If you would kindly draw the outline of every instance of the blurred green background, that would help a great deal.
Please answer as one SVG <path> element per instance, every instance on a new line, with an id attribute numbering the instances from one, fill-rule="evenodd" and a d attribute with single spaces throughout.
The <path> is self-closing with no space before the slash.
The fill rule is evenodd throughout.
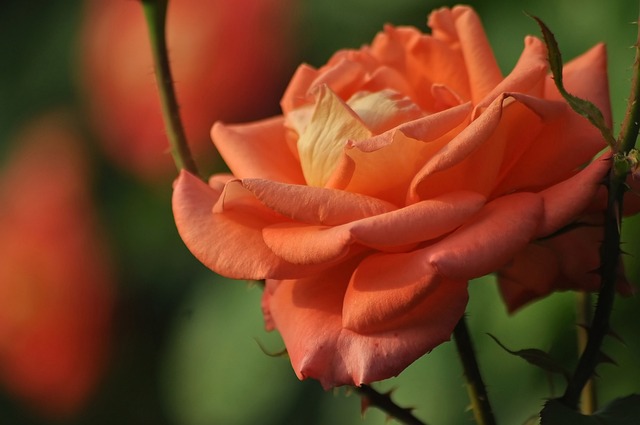
<path id="1" fill-rule="evenodd" d="M 242 425 L 247 424 L 386 424 L 385 415 L 371 408 L 361 419 L 359 399 L 343 389 L 325 393 L 316 381 L 298 382 L 286 359 L 265 356 L 256 340 L 275 353 L 283 347 L 276 335 L 264 333 L 260 307 L 260 288 L 215 276 L 192 258 L 175 231 L 170 206 L 171 184 L 153 188 L 111 164 L 90 144 L 95 170 L 94 198 L 110 240 L 118 275 L 117 302 L 111 355 L 107 373 L 85 408 L 64 424 Z M 81 0 L 6 2 L 0 4 L 0 160 L 12 147 L 8 141 L 33 115 L 64 104 L 82 114 L 77 75 L 77 40 L 82 8 Z M 500 424 L 521 424 L 540 409 L 544 399 L 562 391 L 562 382 L 554 377 L 551 391 L 547 375 L 506 353 L 484 334 L 491 332 L 511 349 L 536 347 L 550 351 L 570 367 L 575 363 L 575 296 L 565 292 L 529 306 L 510 318 L 506 315 L 491 277 L 472 283 L 468 314 L 480 362 Z M 469 2 L 479 12 L 502 69 L 506 74 L 517 61 L 525 34 L 539 34 L 537 26 L 522 10 L 541 17 L 555 33 L 565 59 L 571 59 L 601 40 L 608 44 L 615 129 L 619 127 L 625 108 L 636 32 L 637 2 L 629 0 L 527 0 L 518 2 L 488 1 Z M 428 11 L 455 2 L 420 0 L 299 0 L 299 13 L 290 17 L 297 20 L 296 61 L 320 65 L 337 49 L 367 44 L 385 23 L 414 25 L 424 30 Z M 444 344 L 409 367 L 400 377 L 375 385 L 380 390 L 397 388 L 393 396 L 400 405 L 417 407 L 416 415 L 430 424 L 464 424 L 472 422 L 457 356 L 451 344 Z M 598 390 L 602 402 L 640 390 L 640 304 L 636 297 L 617 301 L 613 322 L 614 329 L 626 341 L 626 346 L 609 339 L 605 350 L 620 366 L 602 365 L 599 369 Z M 11 394 L 0 390 L 0 423 L 20 425 L 49 423 L 29 410 Z M 631 280 L 640 281 L 639 267 L 633 257 L 640 255 L 640 220 L 625 223 L 625 248 L 631 255 L 627 264 Z"/>

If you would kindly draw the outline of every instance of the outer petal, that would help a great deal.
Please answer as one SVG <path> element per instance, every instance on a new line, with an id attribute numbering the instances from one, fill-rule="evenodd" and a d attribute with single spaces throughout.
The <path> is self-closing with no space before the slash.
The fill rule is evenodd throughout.
<path id="1" fill-rule="evenodd" d="M 548 70 L 547 50 L 543 42 L 539 39 L 534 37 L 529 36 L 525 38 L 525 47 L 516 65 L 509 75 L 492 89 L 490 93 L 480 103 L 481 106 L 487 106 L 497 97 L 504 93 L 511 92 L 524 93 L 538 97 L 542 97 Z"/>
<path id="2" fill-rule="evenodd" d="M 479 18 L 472 8 L 465 6 L 457 6 L 450 10 L 443 8 L 432 13 L 429 17 L 429 26 L 433 28 L 435 37 L 450 39 L 451 44 L 458 40 L 462 50 L 469 75 L 469 80 L 474 103 L 480 102 L 503 78 Z"/>
<path id="3" fill-rule="evenodd" d="M 316 272 L 323 267 L 296 266 L 278 257 L 266 246 L 262 237 L 262 229 L 266 226 L 274 223 L 273 214 L 266 213 L 254 208 L 248 214 L 240 209 L 216 213 L 211 211 L 221 195 L 220 191 L 213 189 L 189 173 L 182 171 L 175 185 L 172 202 L 175 221 L 179 233 L 184 242 L 196 258 L 217 273 L 236 279 L 252 279 L 257 280 L 269 277 L 299 277 Z"/>
<path id="4" fill-rule="evenodd" d="M 486 205 L 476 216 L 471 218 L 468 223 L 435 245 L 426 249 L 432 251 L 429 260 L 440 274 L 453 280 L 470 280 L 493 272 L 501 268 L 517 253 L 521 251 L 533 238 L 542 218 L 543 210 L 542 198 L 534 193 L 516 193 L 493 201 Z"/>
<path id="5" fill-rule="evenodd" d="M 217 148 L 234 175 L 239 178 L 252 177 L 297 184 L 304 184 L 304 179 L 298 162 L 286 143 L 284 120 L 281 116 L 249 124 L 228 126 L 218 122 L 212 128 L 211 135 Z"/>
<path id="6" fill-rule="evenodd" d="M 513 312 L 531 301 L 546 296 L 552 291 L 567 290 L 595 291 L 599 289 L 600 277 L 595 271 L 600 265 L 600 250 L 603 233 L 601 212 L 579 219 L 583 226 L 559 234 L 555 237 L 537 241 L 529 245 L 515 257 L 514 261 L 499 271 L 498 280 L 502 294 L 509 312 Z M 625 278 L 622 264 L 619 271 L 617 290 L 623 295 L 632 294 L 632 289 Z"/>
<path id="7" fill-rule="evenodd" d="M 517 254 L 509 264 L 498 272 L 498 281 L 501 294 L 509 312 L 513 312 L 530 301 L 543 297 L 552 292 L 560 274 L 560 260 L 553 251 L 540 244 L 533 243 Z"/>
<path id="8" fill-rule="evenodd" d="M 466 287 L 466 281 L 454 282 L 442 277 L 428 260 L 428 250 L 419 250 L 407 253 L 374 255 L 367 258 L 358 266 L 346 291 L 343 307 L 343 325 L 347 328 L 363 334 L 370 334 L 395 331 L 404 327 L 411 327 L 413 321 L 420 321 L 432 313 L 433 306 L 425 308 L 425 301 L 437 291 L 452 290 L 450 304 L 463 308 L 461 310 L 452 309 L 453 317 L 446 314 L 430 333 L 442 342 L 449 339 L 453 327 L 460 317 L 466 303 L 466 295 L 457 300 L 455 295 L 461 287 Z"/>
<path id="9" fill-rule="evenodd" d="M 363 333 L 345 326 L 342 316 L 344 298 L 346 310 L 359 301 L 359 294 L 352 292 L 347 301 L 344 297 L 358 260 L 343 264 L 321 275 L 299 280 L 268 281 L 263 302 L 267 324 L 275 325 L 284 339 L 293 367 L 300 379 L 311 377 L 319 380 L 325 388 L 341 385 L 360 385 L 394 376 L 419 357 L 450 337 L 451 331 L 463 313 L 467 301 L 466 282 L 444 282 L 430 290 L 422 292 L 423 300 L 406 306 L 406 314 L 403 326 L 387 331 L 376 331 L 372 326 Z M 370 289 L 380 295 L 379 302 L 389 302 L 382 297 L 386 292 L 375 284 Z M 429 286 L 433 279 L 429 276 L 423 276 L 424 285 Z M 384 316 L 376 319 L 384 321 Z"/>
<path id="10" fill-rule="evenodd" d="M 585 169 L 571 178 L 561 182 L 539 193 L 544 201 L 544 215 L 536 234 L 537 238 L 546 236 L 571 223 L 586 210 L 596 196 L 611 165 L 611 155 L 607 153 L 597 159 Z"/>
<path id="11" fill-rule="evenodd" d="M 516 191 L 537 191 L 571 177 L 579 169 L 606 146 L 598 130 L 585 119 L 576 113 L 564 102 L 552 101 L 515 93 L 510 95 L 536 115 L 540 121 L 537 126 L 527 125 L 527 133 L 517 138 L 515 133 L 508 148 L 512 151 L 504 165 L 492 196 L 498 196 Z M 523 128 L 524 122 L 516 122 L 517 128 Z"/>

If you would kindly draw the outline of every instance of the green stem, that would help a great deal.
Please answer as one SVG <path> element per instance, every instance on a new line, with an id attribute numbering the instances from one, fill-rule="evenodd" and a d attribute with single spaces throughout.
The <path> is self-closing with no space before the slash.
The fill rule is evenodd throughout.
<path id="1" fill-rule="evenodd" d="M 561 400 L 567 406 L 576 410 L 582 390 L 591 377 L 599 361 L 602 342 L 610 329 L 609 321 L 614 301 L 620 255 L 620 234 L 622 218 L 623 198 L 626 189 L 625 182 L 629 170 L 620 172 L 619 168 L 612 165 L 608 179 L 608 194 L 607 207 L 604 225 L 604 239 L 600 251 L 601 261 L 600 271 L 601 279 L 601 287 L 595 312 L 589 331 L 588 340 L 575 372 Z M 631 93 L 629 98 L 627 111 L 616 146 L 614 161 L 620 156 L 626 155 L 635 145 L 640 127 L 640 106 L 638 102 L 640 98 L 640 46 L 636 42 L 636 55 L 633 70 Z"/>
<path id="2" fill-rule="evenodd" d="M 588 339 L 588 326 L 592 319 L 592 298 L 590 293 L 581 291 L 577 293 L 577 321 L 579 325 L 577 329 L 578 355 L 582 355 L 586 347 Z M 591 415 L 597 408 L 597 399 L 594 379 L 592 377 L 586 384 L 582 391 L 580 403 L 581 413 L 587 415 Z"/>
<path id="3" fill-rule="evenodd" d="M 171 153 L 178 170 L 184 169 L 198 176 L 197 168 L 189 149 L 180 115 L 174 87 L 167 49 L 165 25 L 168 4 L 168 0 L 141 0 L 149 32 L 155 72 L 161 100 L 163 116 L 171 148 Z"/>
<path id="4" fill-rule="evenodd" d="M 600 270 L 602 282 L 594 317 L 590 327 L 588 340 L 575 372 L 567 387 L 565 393 L 561 399 L 564 404 L 576 410 L 578 403 L 583 388 L 592 376 L 595 368 L 599 361 L 602 343 L 610 328 L 609 320 L 613 306 L 617 276 L 617 272 L 620 254 L 620 235 L 619 231 L 620 213 L 624 191 L 619 177 L 615 175 L 613 166 L 609 175 L 609 190 L 608 203 L 604 226 L 604 240 L 601 247 L 601 263 Z"/>
<path id="5" fill-rule="evenodd" d="M 479 369 L 474 350 L 466 322 L 466 318 L 464 315 L 455 327 L 453 335 L 457 350 L 462 363 L 469 397 L 471 402 L 472 408 L 477 425 L 495 425 L 496 423 L 485 386 Z"/>

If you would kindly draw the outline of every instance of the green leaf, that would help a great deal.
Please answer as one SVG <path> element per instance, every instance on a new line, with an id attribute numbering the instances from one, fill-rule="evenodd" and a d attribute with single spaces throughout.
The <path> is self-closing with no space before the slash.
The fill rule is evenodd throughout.
<path id="1" fill-rule="evenodd" d="M 540 415 L 541 420 L 540 425 L 637 425 L 640 421 L 640 395 L 634 394 L 623 398 L 616 399 L 598 411 L 591 416 L 586 416 L 581 414 L 566 406 L 556 399 L 547 401 Z"/>
<path id="2" fill-rule="evenodd" d="M 567 92 L 564 86 L 562 73 L 563 65 L 561 54 L 554 35 L 544 23 L 542 20 L 534 16 L 528 15 L 536 21 L 541 29 L 548 51 L 548 59 L 555 84 L 560 93 L 574 111 L 588 119 L 601 133 L 606 142 L 611 148 L 615 148 L 616 142 L 611 129 L 607 126 L 602 113 L 596 105 L 589 101 L 575 96 Z"/>
<path id="3" fill-rule="evenodd" d="M 531 348 L 514 351 L 509 349 L 499 341 L 496 337 L 489 333 L 487 334 L 503 349 L 507 352 L 515 356 L 517 356 L 523 359 L 529 363 L 551 373 L 555 373 L 563 375 L 568 382 L 570 375 L 567 369 L 565 368 L 545 351 L 535 348 Z"/>

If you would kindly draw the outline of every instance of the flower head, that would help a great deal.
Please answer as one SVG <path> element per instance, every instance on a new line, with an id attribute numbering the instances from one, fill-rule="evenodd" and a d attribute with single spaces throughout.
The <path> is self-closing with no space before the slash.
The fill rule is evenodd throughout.
<path id="1" fill-rule="evenodd" d="M 429 17 L 430 36 L 414 28 L 386 26 L 368 47 L 337 52 L 321 69 L 301 65 L 281 99 L 282 116 L 245 125 L 214 124 L 212 139 L 234 175 L 214 175 L 206 185 L 184 171 L 176 182 L 173 204 L 178 231 L 191 251 L 212 270 L 229 277 L 267 280 L 263 306 L 267 327 L 281 332 L 297 376 L 318 378 L 325 387 L 366 383 L 394 376 L 419 357 L 449 338 L 467 303 L 467 281 L 504 268 L 529 251 L 536 240 L 558 232 L 591 208 L 609 164 L 603 157 L 583 168 L 605 144 L 597 130 L 570 108 L 557 91 L 549 73 L 545 46 L 541 40 L 526 36 L 522 55 L 509 75 L 503 78 L 477 15 L 467 6 L 435 10 Z M 573 94 L 593 101 L 610 118 L 604 46 L 598 45 L 565 67 L 565 85 Z M 543 291 L 523 297 L 511 288 L 520 284 L 515 273 L 501 281 L 506 303 L 513 307 L 555 289 L 551 283 Z M 578 279 L 571 287 L 582 287 Z"/>

